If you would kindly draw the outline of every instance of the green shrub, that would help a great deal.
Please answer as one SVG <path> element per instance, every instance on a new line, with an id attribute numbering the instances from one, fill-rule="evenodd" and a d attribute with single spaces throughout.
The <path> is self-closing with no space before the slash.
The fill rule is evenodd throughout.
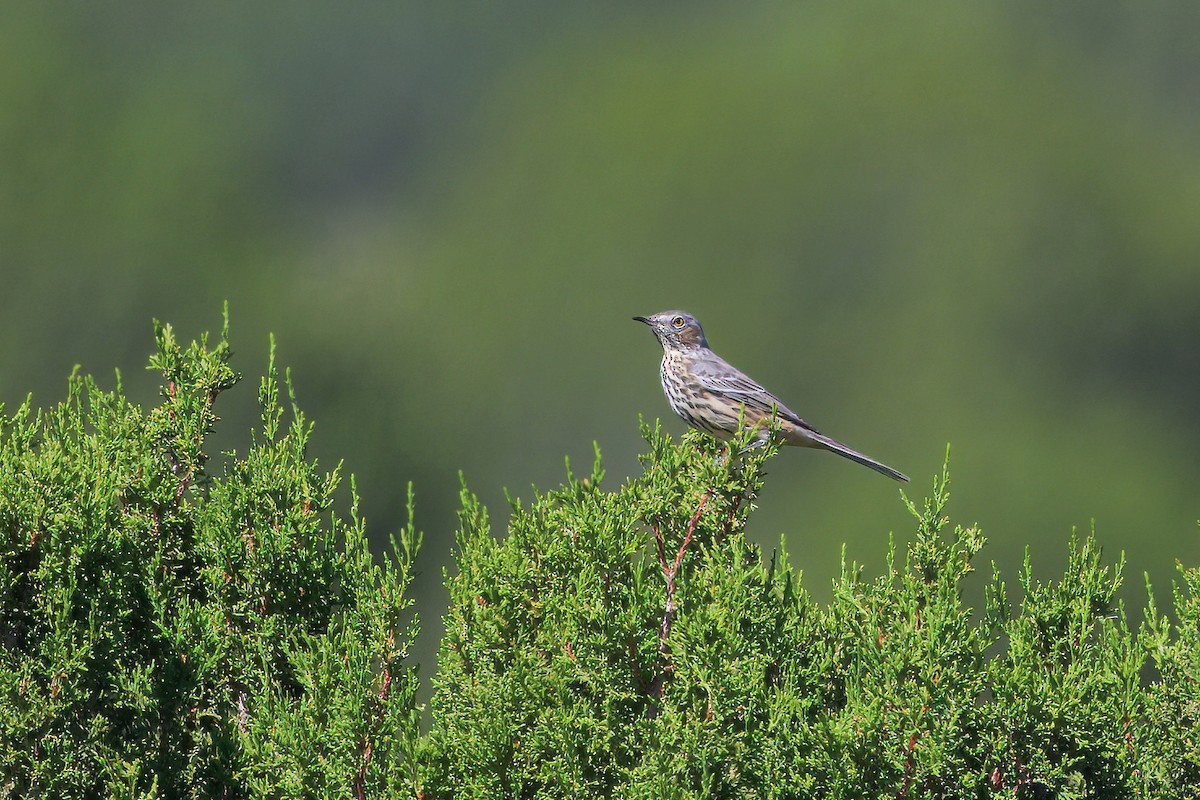
<path id="1" fill-rule="evenodd" d="M 945 515 L 949 480 L 943 474 L 922 508 L 909 505 L 918 525 L 902 568 L 890 552 L 882 578 L 865 581 L 858 565 L 845 565 L 827 607 L 810 599 L 781 546 L 766 562 L 743 533 L 772 448 L 757 449 L 729 462 L 720 443 L 691 431 L 675 446 L 657 429 L 646 431 L 645 473 L 612 492 L 603 491 L 599 457 L 592 475 L 514 508 L 507 537 L 493 538 L 485 509 L 464 489 L 457 561 L 439 666 L 425 769 L 425 797 L 726 797 L 731 798 L 1196 797 L 1199 580 L 1192 570 L 1177 598 L 1182 633 L 1175 635 L 1166 619 L 1151 613 L 1142 640 L 1135 639 L 1115 598 L 1120 572 L 1101 565 L 1095 541 L 1071 542 L 1069 565 L 1062 580 L 1040 585 L 1025 568 L 1020 609 L 1010 607 L 1002 579 L 994 574 L 982 614 L 964 606 L 961 586 L 985 540 L 977 528 L 951 528 Z M 1143 683 L 1148 653 L 1163 679 Z"/>
<path id="2" fill-rule="evenodd" d="M 287 426 L 273 350 L 259 393 L 263 420 L 244 457 L 227 452 L 219 474 L 208 472 L 205 448 L 219 394 L 236 384 L 227 338 L 180 347 L 168 327 L 158 327 L 152 367 L 164 375 L 161 404 L 146 412 L 88 378 L 71 376 L 66 403 L 38 413 L 28 401 L 0 422 L 0 798 L 584 797 L 827 798 L 1200 798 L 1200 571 L 1183 569 L 1170 617 L 1150 601 L 1140 631 L 1131 630 L 1117 596 L 1123 564 L 1105 566 L 1093 537 L 1070 541 L 1068 566 L 1060 580 L 1038 582 L 1026 563 L 1015 604 L 994 565 L 981 611 L 965 606 L 962 586 L 985 542 L 980 530 L 950 525 L 945 472 L 922 505 L 908 504 L 917 526 L 902 560 L 892 545 L 878 579 L 845 562 L 829 604 L 813 601 L 781 545 L 766 558 L 744 535 L 774 446 L 732 450 L 694 431 L 675 444 L 658 428 L 642 427 L 649 447 L 642 474 L 609 491 L 598 454 L 591 474 L 513 508 L 506 536 L 494 536 L 487 512 L 465 487 L 429 734 L 419 735 L 415 669 L 404 661 L 416 630 L 405 594 L 419 538 L 410 522 L 379 561 L 371 556 L 352 483 L 349 509 L 337 511 L 338 470 L 324 474 L 305 452 L 311 429 L 292 398 Z"/>
<path id="3" fill-rule="evenodd" d="M 415 675 L 401 664 L 413 635 L 400 621 L 409 602 L 403 595 L 418 537 L 409 525 L 391 558 L 375 564 L 353 502 L 348 517 L 333 510 L 338 471 L 323 473 L 304 455 L 311 428 L 292 402 L 292 419 L 285 429 L 273 354 L 259 391 L 263 422 L 244 459 L 230 452 L 219 476 L 206 471 L 205 439 L 216 422 L 215 401 L 236 383 L 226 333 L 210 351 L 205 338 L 183 350 L 168 327 L 156 327 L 158 351 L 151 364 L 164 378 L 161 403 L 147 413 L 124 399 L 119 377 L 115 391 L 102 391 L 91 378 L 71 377 L 67 402 L 45 412 L 34 412 L 28 401 L 0 425 L 0 797 L 350 797 L 356 791 L 376 797 L 409 781 L 416 732 Z"/>

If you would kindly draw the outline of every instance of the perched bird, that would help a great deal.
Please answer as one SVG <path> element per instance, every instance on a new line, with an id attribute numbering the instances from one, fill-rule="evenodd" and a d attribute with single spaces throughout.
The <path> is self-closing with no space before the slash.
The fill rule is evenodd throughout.
<path id="1" fill-rule="evenodd" d="M 722 440 L 728 440 L 738 431 L 739 419 L 743 414 L 746 426 L 759 425 L 759 439 L 764 442 L 770 435 L 768 424 L 774 414 L 782 444 L 829 450 L 898 481 L 908 482 L 907 476 L 818 432 L 762 386 L 731 365 L 711 350 L 699 322 L 683 311 L 667 311 L 647 317 L 632 318 L 649 326 L 662 346 L 661 379 L 664 392 L 674 412 L 691 426 Z"/>

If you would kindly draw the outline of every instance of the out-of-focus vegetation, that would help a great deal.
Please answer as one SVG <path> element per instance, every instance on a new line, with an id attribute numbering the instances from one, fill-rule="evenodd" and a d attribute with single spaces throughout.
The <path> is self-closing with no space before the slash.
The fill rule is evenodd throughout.
<path id="1" fill-rule="evenodd" d="M 682 306 L 702 319 L 713 345 L 825 431 L 921 479 L 934 473 L 952 442 L 956 518 L 986 524 L 994 557 L 1012 571 L 1029 545 L 1040 568 L 1054 570 L 1072 528 L 1094 529 L 1109 551 L 1128 550 L 1129 573 L 1169 582 L 1176 558 L 1195 564 L 1200 470 L 1200 134 L 1200 7 L 1185 1 L 1141 7 L 1066 5 L 700 5 L 590 9 L 534 1 L 488 8 L 436 3 L 274 4 L 193 7 L 12 3 L 0 10 L 0 402 L 57 402 L 74 362 L 92 371 L 124 364 L 127 394 L 149 404 L 156 380 L 140 373 L 152 316 L 189 331 L 209 328 L 228 297 L 239 343 L 279 335 L 281 359 L 297 367 L 300 403 L 321 422 L 312 446 L 357 474 L 368 525 L 381 539 L 403 524 L 406 482 L 416 483 L 418 524 L 428 532 L 415 586 L 431 622 L 445 601 L 438 578 L 450 555 L 459 467 L 488 503 L 558 480 L 564 455 L 587 462 L 598 439 L 613 477 L 636 471 L 637 414 L 670 416 L 657 384 L 657 345 L 629 316 Z M 783 454 L 750 533 L 770 542 L 782 531 L 817 596 L 839 569 L 840 531 L 877 531 L 848 551 L 872 553 L 906 523 L 889 482 L 823 453 Z M 230 398 L 223 430 L 246 430 L 256 411 L 252 398 Z M 262 348 L 244 344 L 243 372 L 262 370 Z"/>

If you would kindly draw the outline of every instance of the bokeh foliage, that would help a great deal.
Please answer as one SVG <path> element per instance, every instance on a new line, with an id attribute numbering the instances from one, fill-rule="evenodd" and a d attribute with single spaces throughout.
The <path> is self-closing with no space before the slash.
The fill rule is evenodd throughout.
<path id="1" fill-rule="evenodd" d="M 993 557 L 1015 571 L 1028 545 L 1047 575 L 1063 567 L 1070 530 L 1094 528 L 1140 572 L 1165 585 L 1176 557 L 1200 561 L 1195 532 L 1200 351 L 1200 225 L 1200 97 L 1200 4 L 1186 0 L 1140 5 L 1072 3 L 747 4 L 568 4 L 531 0 L 495 5 L 408 2 L 215 4 L 182 8 L 138 0 L 115 5 L 14 0 L 0 8 L 0 400 L 57 397 L 61 378 L 76 362 L 95 372 L 122 365 L 129 397 L 148 405 L 156 384 L 140 374 L 145 320 L 156 315 L 196 329 L 229 297 L 246 343 L 279 333 L 285 360 L 302 368 L 296 392 L 323 423 L 310 444 L 315 455 L 343 459 L 362 480 L 364 515 L 385 531 L 404 525 L 406 481 L 420 489 L 432 563 L 413 583 L 428 620 L 444 602 L 436 568 L 450 558 L 460 468 L 492 507 L 503 508 L 500 486 L 550 485 L 563 452 L 580 461 L 602 440 L 612 475 L 637 474 L 636 415 L 667 416 L 655 377 L 654 343 L 627 317 L 680 305 L 699 316 L 718 350 L 827 432 L 914 475 L 937 471 L 946 442 L 955 443 L 956 504 L 962 519 L 987 519 Z M 765 497 L 749 533 L 761 545 L 786 529 L 817 597 L 829 599 L 844 542 L 853 554 L 873 552 L 907 523 L 893 495 L 847 465 L 791 453 L 772 468 L 785 490 Z M 232 396 L 214 440 L 255 424 L 254 399 Z"/>

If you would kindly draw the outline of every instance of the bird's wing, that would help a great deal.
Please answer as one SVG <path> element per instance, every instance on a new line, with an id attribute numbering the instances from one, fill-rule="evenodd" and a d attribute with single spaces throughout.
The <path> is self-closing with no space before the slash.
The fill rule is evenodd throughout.
<path id="1" fill-rule="evenodd" d="M 713 353 L 710 358 L 694 363 L 692 369 L 693 375 L 703 388 L 709 391 L 725 395 L 736 402 L 743 403 L 748 409 L 757 409 L 769 415 L 774 411 L 779 417 L 814 433 L 818 432 L 764 387 Z"/>

